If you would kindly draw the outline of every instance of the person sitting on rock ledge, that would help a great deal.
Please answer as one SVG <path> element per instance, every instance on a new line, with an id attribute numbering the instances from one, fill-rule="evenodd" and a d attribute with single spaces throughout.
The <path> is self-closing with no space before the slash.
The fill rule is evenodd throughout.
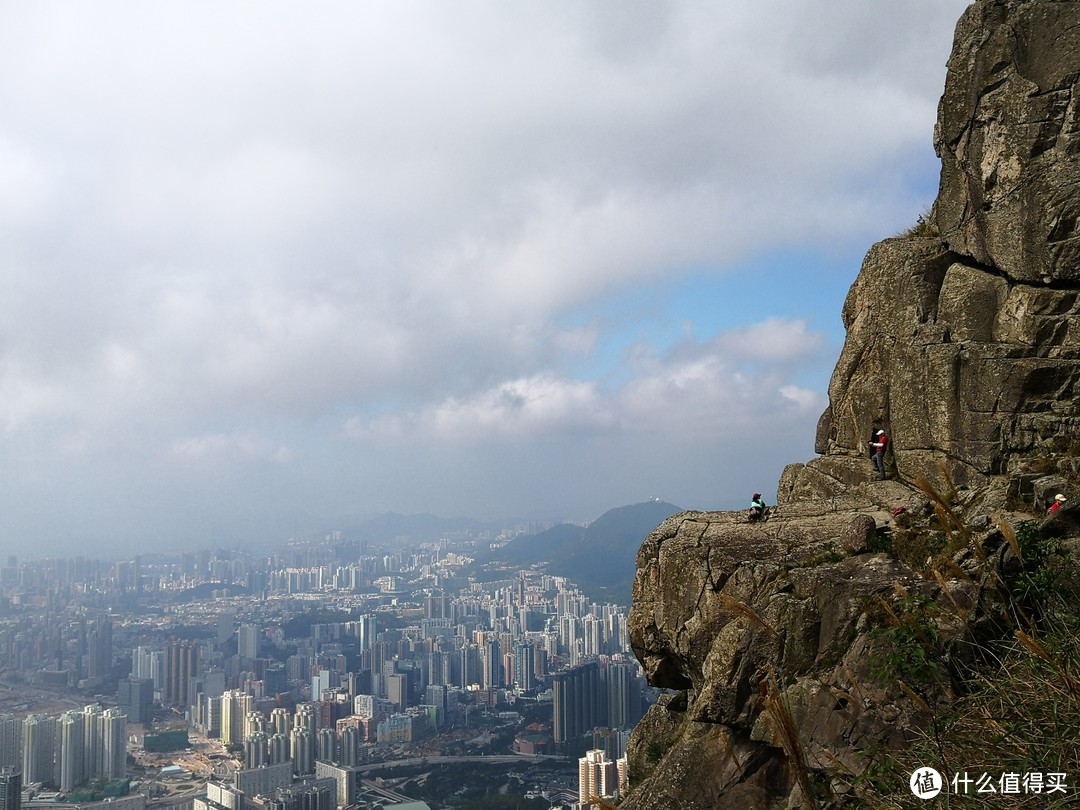
<path id="1" fill-rule="evenodd" d="M 885 480 L 887 477 L 884 460 L 885 453 L 888 447 L 889 440 L 883 429 L 878 428 L 873 433 L 873 437 L 869 443 L 873 450 L 871 457 L 875 472 L 879 480 Z"/>
<path id="2" fill-rule="evenodd" d="M 755 493 L 752 498 L 750 510 L 747 518 L 752 522 L 761 520 L 765 517 L 766 506 L 760 493 Z"/>
<path id="3" fill-rule="evenodd" d="M 1059 493 L 1055 497 L 1054 502 L 1047 511 L 1047 514 L 1052 516 L 1058 512 L 1064 505 L 1067 499 L 1064 494 Z"/>

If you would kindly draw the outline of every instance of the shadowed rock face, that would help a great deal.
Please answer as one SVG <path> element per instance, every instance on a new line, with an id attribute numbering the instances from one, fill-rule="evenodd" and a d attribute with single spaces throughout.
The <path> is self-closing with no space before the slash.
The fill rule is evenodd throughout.
<path id="1" fill-rule="evenodd" d="M 683 691 L 652 709 L 633 734 L 628 752 L 633 790 L 621 810 L 798 807 L 808 786 L 796 777 L 812 771 L 832 787 L 829 802 L 843 807 L 846 789 L 874 746 L 902 747 L 927 719 L 917 703 L 870 671 L 882 637 L 874 632 L 874 606 L 908 593 L 933 603 L 942 645 L 957 652 L 994 633 L 998 591 L 986 584 L 1005 576 L 1005 546 L 992 558 L 954 578 L 927 579 L 887 555 L 866 553 L 899 505 L 915 516 L 928 514 L 928 502 L 907 483 L 921 478 L 944 490 L 950 482 L 967 487 L 967 503 L 979 507 L 984 525 L 1015 486 L 1031 451 L 1054 437 L 1080 439 L 1080 230 L 1080 2 L 978 0 L 959 22 L 934 138 L 942 165 L 941 186 L 929 223 L 939 235 L 888 239 L 871 248 L 842 309 L 847 338 L 829 386 L 830 406 L 818 424 L 815 461 L 788 466 L 778 484 L 778 508 L 764 524 L 749 524 L 741 513 L 689 513 L 672 517 L 647 538 L 639 553 L 629 626 L 633 648 L 653 684 Z M 882 425 L 892 437 L 891 482 L 872 482 L 866 442 L 874 425 Z M 948 702 L 950 686 L 939 683 L 937 698 Z"/>

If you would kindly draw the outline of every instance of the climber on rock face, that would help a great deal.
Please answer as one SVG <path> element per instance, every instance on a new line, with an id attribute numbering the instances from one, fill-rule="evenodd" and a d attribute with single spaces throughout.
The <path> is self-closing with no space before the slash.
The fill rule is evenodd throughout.
<path id="1" fill-rule="evenodd" d="M 887 477 L 884 460 L 885 453 L 888 447 L 889 439 L 883 429 L 878 428 L 874 430 L 872 438 L 869 443 L 872 450 L 871 458 L 875 472 L 879 480 L 885 480 Z"/>

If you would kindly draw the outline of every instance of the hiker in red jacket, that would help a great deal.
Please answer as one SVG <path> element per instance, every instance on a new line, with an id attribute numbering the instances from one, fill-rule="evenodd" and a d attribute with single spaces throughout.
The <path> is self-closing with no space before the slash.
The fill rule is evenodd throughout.
<path id="1" fill-rule="evenodd" d="M 873 466 L 879 480 L 885 480 L 887 477 L 884 460 L 885 453 L 888 447 L 889 440 L 883 429 L 878 428 L 874 431 L 872 440 L 869 443 L 873 449 L 872 460 Z"/>

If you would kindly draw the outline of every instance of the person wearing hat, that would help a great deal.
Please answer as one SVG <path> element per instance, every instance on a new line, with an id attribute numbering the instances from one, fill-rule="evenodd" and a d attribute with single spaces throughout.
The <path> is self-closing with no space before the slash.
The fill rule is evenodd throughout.
<path id="1" fill-rule="evenodd" d="M 1052 515 L 1059 511 L 1063 506 L 1067 499 L 1063 494 L 1060 493 L 1055 496 L 1053 503 L 1048 510 L 1048 514 Z"/>
<path id="2" fill-rule="evenodd" d="M 884 461 L 885 453 L 887 449 L 889 440 L 883 429 L 878 428 L 874 430 L 872 439 L 869 443 L 873 449 L 872 460 L 873 466 L 879 480 L 883 480 L 887 478 Z"/>
<path id="3" fill-rule="evenodd" d="M 749 521 L 756 521 L 760 520 L 764 517 L 766 506 L 760 493 L 755 493 L 752 498 L 751 505 L 748 517 Z"/>

